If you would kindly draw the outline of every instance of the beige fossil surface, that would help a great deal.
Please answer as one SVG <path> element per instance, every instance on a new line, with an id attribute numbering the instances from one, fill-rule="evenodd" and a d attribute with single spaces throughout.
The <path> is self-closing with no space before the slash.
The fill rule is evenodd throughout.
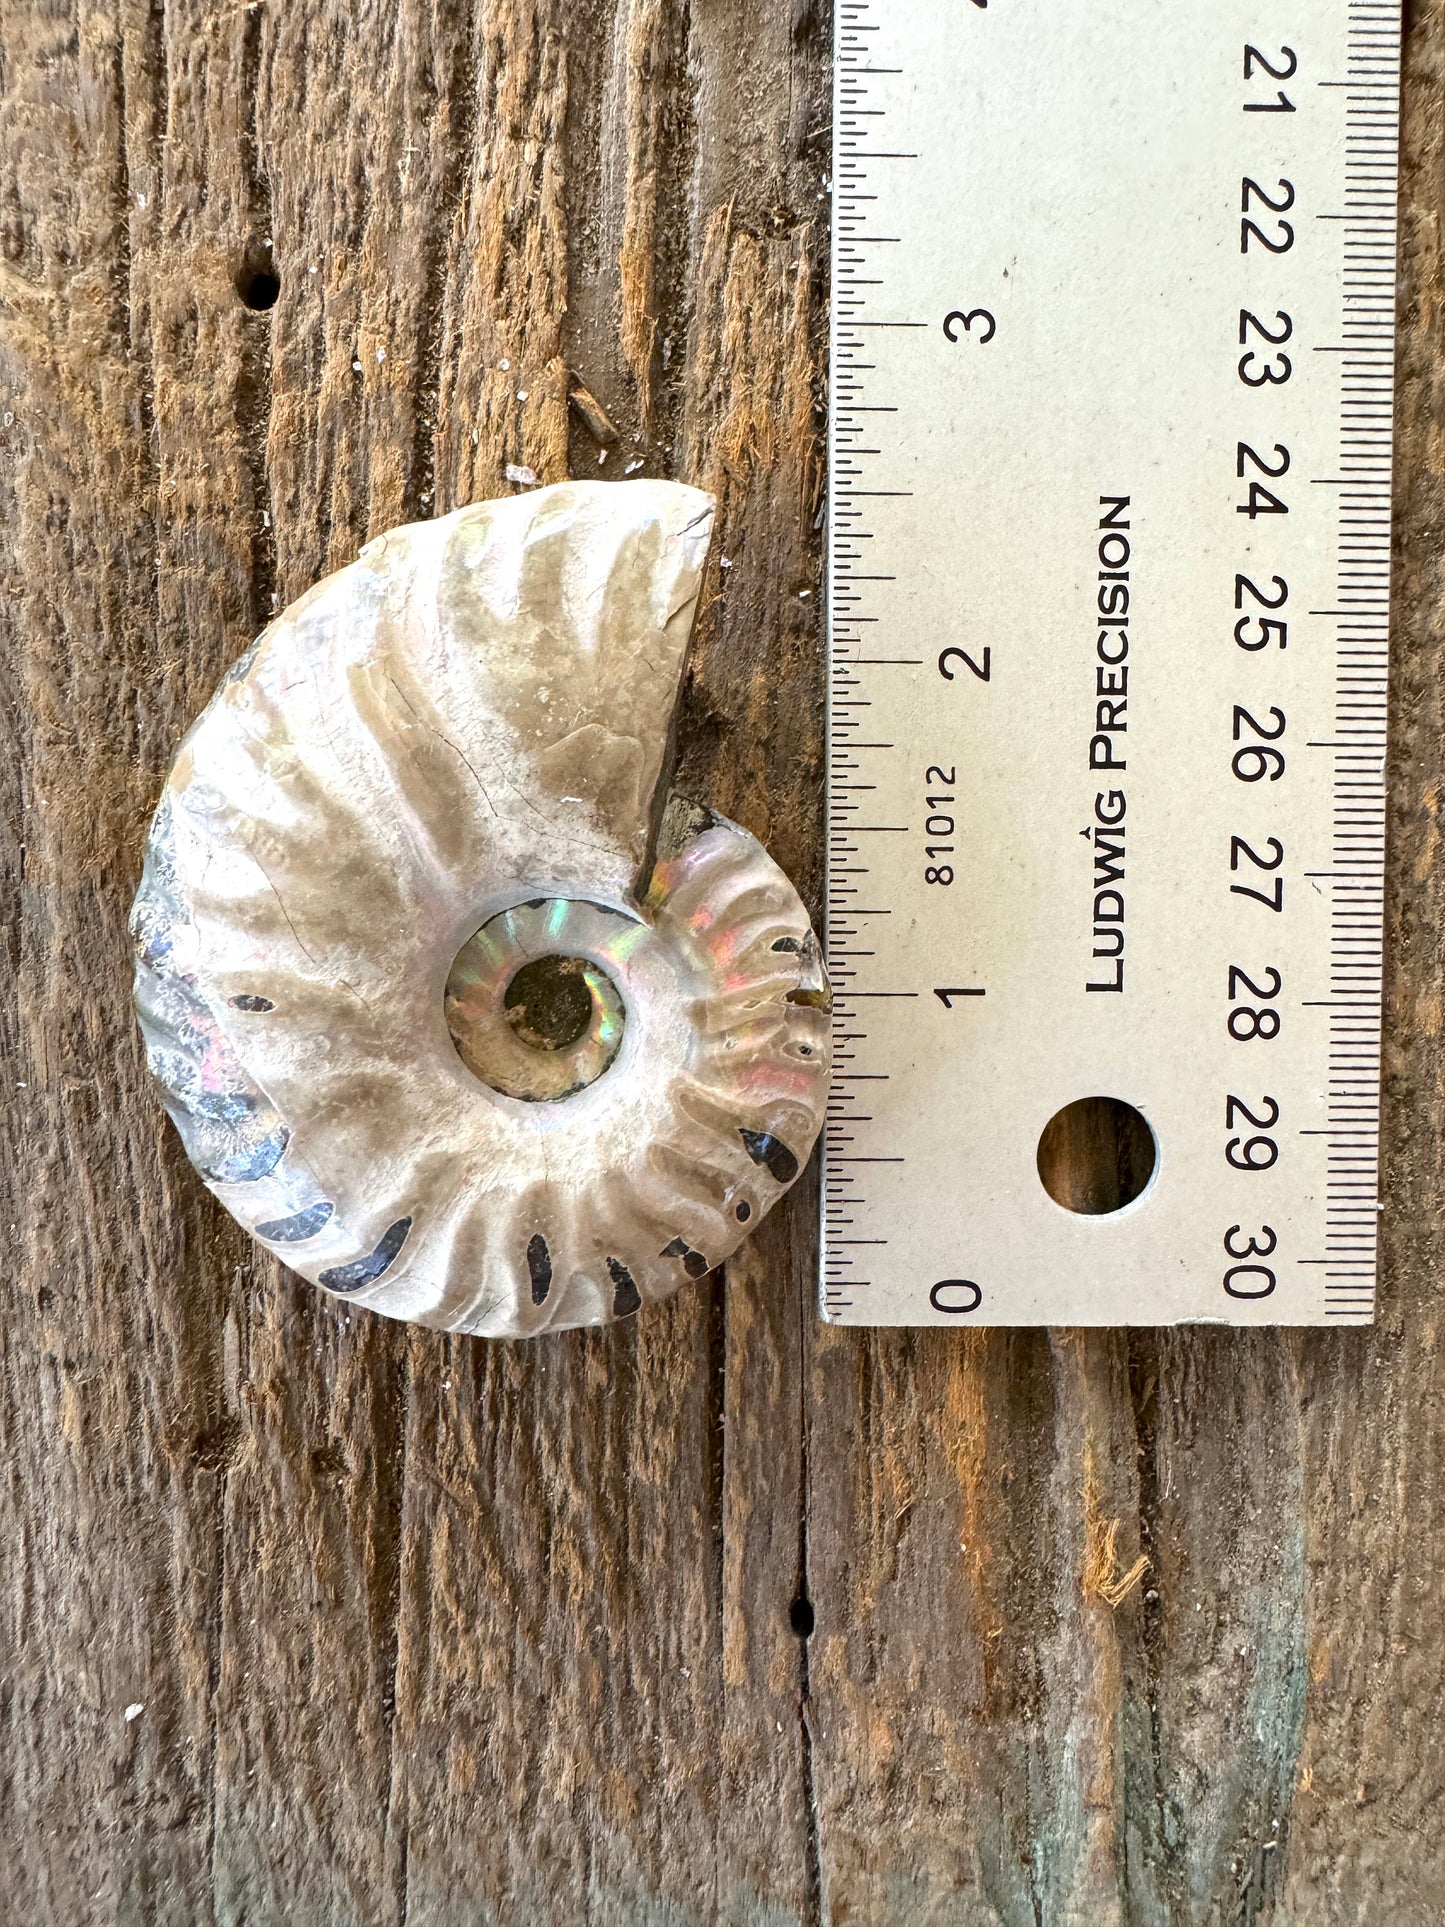
<path id="1" fill-rule="evenodd" d="M 154 818 L 133 919 L 137 1005 L 151 1065 L 193 1164 L 243 1226 L 310 1281 L 390 1315 L 482 1335 L 517 1336 L 622 1317 L 710 1269 L 734 1250 L 801 1170 L 820 1128 L 829 1075 L 828 989 L 819 949 L 798 894 L 755 837 L 698 803 L 666 795 L 663 777 L 714 511 L 710 496 L 677 483 L 562 483 L 392 530 L 286 610 L 234 668 L 181 745 Z"/>

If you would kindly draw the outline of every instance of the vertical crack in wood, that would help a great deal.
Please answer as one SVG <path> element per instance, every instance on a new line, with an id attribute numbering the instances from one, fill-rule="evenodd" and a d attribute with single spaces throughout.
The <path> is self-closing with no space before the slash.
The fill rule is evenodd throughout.
<path id="1" fill-rule="evenodd" d="M 1042 1868 L 1045 1915 L 1064 1909 L 1063 1918 L 1089 1918 L 1109 1927 L 1122 1923 L 1124 1804 L 1122 1730 L 1125 1707 L 1124 1627 L 1115 1621 L 1115 1610 L 1090 1582 L 1097 1579 L 1110 1519 L 1138 1516 L 1134 1466 L 1119 1427 L 1123 1355 L 1112 1332 L 1056 1331 L 1049 1337 L 1054 1367 L 1055 1405 L 1050 1503 L 1055 1522 L 1052 1585 L 1057 1621 L 1042 1655 L 1047 1726 L 1056 1736 L 1040 1765 L 1049 1805 L 1042 1829 L 1054 1848 Z"/>
<path id="2" fill-rule="evenodd" d="M 152 569 L 150 607 L 152 632 L 159 628 L 161 604 L 159 523 L 161 512 L 160 472 L 154 388 L 153 293 L 148 280 L 138 289 L 132 228 L 139 228 L 145 242 L 152 241 L 160 224 L 165 136 L 156 111 L 157 93 L 168 114 L 169 75 L 162 15 L 158 8 L 148 7 L 139 32 L 121 36 L 123 64 L 135 44 L 134 65 L 144 105 L 136 108 L 135 118 L 145 121 L 136 166 L 129 159 L 135 89 L 127 88 L 124 100 L 125 191 L 127 200 L 126 301 L 128 341 L 136 373 L 138 443 L 137 458 L 143 466 L 150 503 Z M 133 177 L 138 171 L 144 179 L 141 189 Z"/>
<path id="3" fill-rule="evenodd" d="M 276 612 L 277 546 L 269 508 L 268 446 L 272 413 L 273 310 L 240 319 L 234 373 L 233 413 L 235 450 L 250 482 L 243 506 L 250 516 L 246 613 L 240 616 L 244 635 L 257 633 Z M 242 14 L 236 63 L 239 94 L 232 231 L 223 238 L 234 251 L 224 270 L 237 275 L 258 243 L 268 259 L 272 241 L 272 200 L 261 134 L 264 19 L 258 9 Z M 232 1581 L 230 1500 L 235 1442 L 223 1454 L 217 1473 L 214 1523 L 215 1569 L 208 1630 L 209 1769 L 211 1778 L 206 1845 L 209 1902 L 213 1920 L 223 1912 L 219 1862 L 224 1784 L 221 1769 L 222 1689 L 227 1607 Z M 235 1333 L 232 1374 L 222 1373 L 223 1425 L 235 1425 L 241 1380 L 240 1360 L 250 1358 L 249 1314 L 243 1298 L 228 1314 L 227 1331 Z M 172 366 L 166 371 L 171 384 L 169 435 L 179 440 L 175 411 L 181 398 L 180 384 L 196 371 Z M 219 303 L 238 299 L 212 267 L 217 280 L 204 294 Z M 169 108 L 172 83 L 169 37 L 158 43 L 165 63 L 165 97 Z M 188 225 L 202 226 L 187 203 Z M 273 1263 L 267 1266 L 274 1284 L 280 1269 Z M 165 164 L 157 169 L 158 182 L 166 181 Z M 207 503 L 197 500 L 197 514 L 203 514 Z M 238 1317 L 244 1322 L 239 1332 L 231 1322 Z"/>
<path id="4" fill-rule="evenodd" d="M 621 344 L 637 385 L 639 423 L 644 438 L 650 437 L 653 406 L 653 371 L 657 326 L 654 289 L 658 204 L 658 168 L 661 140 L 659 98 L 666 80 L 664 35 L 670 0 L 628 0 L 625 41 L 626 174 L 622 239 L 619 255 Z"/>
<path id="5" fill-rule="evenodd" d="M 250 469 L 252 528 L 250 580 L 251 598 L 250 628 L 256 634 L 278 613 L 276 540 L 271 509 L 267 455 L 272 419 L 272 364 L 274 308 L 252 318 L 242 333 L 241 370 L 237 385 L 237 423 L 243 458 Z M 267 28 L 261 7 L 245 9 L 241 58 L 241 82 L 247 109 L 242 123 L 240 149 L 242 206 L 248 210 L 253 233 L 245 238 L 245 247 L 254 247 L 259 232 L 266 258 L 270 258 L 273 241 L 273 213 L 269 177 L 260 134 L 263 34 Z"/>
<path id="6" fill-rule="evenodd" d="M 800 1328 L 798 1352 L 797 1417 L 799 1445 L 798 1563 L 795 1598 L 809 1607 L 809 1623 L 795 1629 L 799 1636 L 799 1707 L 804 1835 L 803 1912 L 801 1927 L 823 1927 L 824 1911 L 821 1856 L 822 1842 L 815 1771 L 809 1640 L 816 1622 L 809 1571 L 809 1503 L 811 1484 L 810 1445 L 806 1370 L 802 1368 L 808 1354 L 808 1326 L 815 1313 L 815 1299 L 805 1277 L 798 1295 Z"/>
<path id="7" fill-rule="evenodd" d="M 448 289 L 441 344 L 436 438 L 438 511 L 505 491 L 507 464 L 530 469 L 542 483 L 564 479 L 567 473 L 569 388 L 561 334 L 568 284 L 565 172 L 568 65 L 565 0 L 482 0 L 482 46 L 477 66 L 476 148 L 458 219 L 459 286 Z"/>
<path id="8" fill-rule="evenodd" d="M 208 1607 L 207 1642 L 207 1696 L 209 1744 L 209 1792 L 205 1846 L 207 1875 L 207 1896 L 212 1924 L 218 1919 L 217 1852 L 220 1818 L 221 1779 L 218 1771 L 221 1707 L 221 1677 L 227 1585 L 228 1503 L 230 1487 L 230 1453 L 224 1457 L 219 1472 L 212 1524 L 215 1565 Z M 234 1331 L 233 1319 L 246 1317 L 244 1304 L 228 1313 L 227 1328 Z M 237 1332 L 236 1360 L 245 1355 L 246 1348 Z M 223 1371 L 222 1385 L 223 1399 L 227 1388 Z"/>
<path id="9" fill-rule="evenodd" d="M 391 1886 L 395 1927 L 407 1927 L 410 1812 L 397 1817 L 398 1679 L 401 1633 L 403 1558 L 414 1353 L 408 1336 L 404 1345 L 393 1413 L 388 1415 L 394 1430 L 394 1440 L 384 1434 L 375 1441 L 378 1466 L 386 1469 L 377 1480 L 386 1489 L 379 1505 L 376 1554 L 379 1587 L 384 1597 L 382 1679 L 383 1718 L 387 1743 L 386 1782 L 383 1805 L 387 1849 L 395 1855 Z"/>
<path id="10" fill-rule="evenodd" d="M 625 86 L 617 70 L 625 37 L 625 0 L 601 0 L 572 19 L 568 38 L 569 77 L 566 121 L 568 298 L 562 333 L 570 390 L 585 391 L 594 405 L 573 403 L 568 427 L 570 472 L 583 479 L 623 473 L 635 412 L 618 336 L 618 254 L 622 219 L 620 178 L 626 168 L 618 149 L 625 136 Z"/>
<path id="11" fill-rule="evenodd" d="M 129 122 L 125 35 L 123 29 L 115 34 L 112 56 L 114 89 L 119 127 L 116 147 L 118 260 L 117 269 L 119 313 L 112 325 L 114 334 L 131 342 L 134 334 L 132 277 L 133 265 L 130 214 L 132 196 L 128 150 Z"/>
<path id="12" fill-rule="evenodd" d="M 728 1264 L 722 1265 L 707 1283 L 710 1296 L 707 1312 L 707 1396 L 704 1406 L 708 1448 L 708 1495 L 712 1521 L 708 1583 L 709 1616 L 716 1631 L 715 1697 L 725 1722 L 728 1684 L 726 1660 L 727 1566 L 729 1547 L 726 1531 L 729 1448 L 727 1427 L 728 1357 Z M 712 1828 L 714 1910 L 718 1910 L 723 1882 L 722 1843 L 718 1824 Z"/>
<path id="13" fill-rule="evenodd" d="M 1148 1802 L 1148 1820 L 1141 1813 L 1137 1820 L 1149 1869 L 1172 1910 L 1183 1904 L 1188 1876 L 1179 1856 L 1180 1816 L 1170 1808 L 1165 1788 L 1165 1747 L 1160 1702 L 1161 1682 L 1167 1672 L 1168 1657 L 1159 1574 L 1150 1573 L 1139 1606 L 1139 1656 L 1148 1726 L 1147 1749 L 1142 1756 L 1136 1752 L 1129 1763 L 1133 1780 L 1146 1779 L 1140 1797 Z M 1139 1539 L 1142 1550 L 1155 1559 L 1161 1538 L 1159 1401 L 1162 1396 L 1160 1342 L 1155 1333 L 1133 1331 L 1126 1339 L 1129 1390 L 1138 1447 Z"/>
<path id="14" fill-rule="evenodd" d="M 1031 1389 L 1037 1386 L 1038 1400 L 1027 1413 L 1035 1422 L 1023 1428 L 1022 1447 L 1031 1482 L 1018 1494 L 1011 1478 L 1005 1491 L 1024 1506 L 1037 1494 L 1031 1541 L 1012 1569 L 999 1636 L 1013 1648 L 1004 1658 L 1012 1661 L 1018 1681 L 1015 1717 L 1021 1711 L 1024 1733 L 1030 1737 L 1021 1748 L 1015 1739 L 1011 1763 L 1022 1809 L 1019 1835 L 1026 1844 L 1022 1854 L 1027 1899 L 1035 1927 L 1045 1927 L 1045 1873 L 1043 1845 L 1048 1809 L 1041 1792 L 1032 1733 L 1046 1718 L 1047 1692 L 1043 1655 L 1045 1639 L 1054 1622 L 1053 1604 L 1039 1578 L 1053 1554 L 1054 1536 L 1049 1507 L 1046 1440 L 1052 1436 L 1057 1396 L 1047 1333 L 1042 1332 L 1008 1333 L 1002 1355 L 1011 1366 L 1021 1351 L 1032 1355 Z M 1012 1389 L 1016 1374 L 1006 1370 L 1002 1381 Z M 1004 1519 L 993 1535 L 996 1544 Z"/>
<path id="15" fill-rule="evenodd" d="M 665 388 L 677 385 L 667 341 L 659 350 L 659 317 L 681 306 L 683 268 L 680 245 L 687 228 L 682 200 L 683 186 L 691 171 L 691 96 L 684 73 L 692 16 L 686 0 L 628 0 L 623 47 L 626 156 L 621 239 L 618 254 L 620 343 L 636 386 L 639 429 L 644 444 L 656 437 L 659 373 Z"/>
<path id="16" fill-rule="evenodd" d="M 461 230 L 469 170 L 476 152 L 478 67 L 476 27 L 462 35 L 455 70 L 437 74 L 438 37 L 430 43 L 427 82 L 431 111 L 425 120 L 429 210 L 424 227 L 421 270 L 425 287 L 415 379 L 416 419 L 407 495 L 407 514 L 420 519 L 459 504 L 437 502 L 437 463 L 443 371 L 443 338 L 447 288 L 453 265 L 450 242 Z"/>

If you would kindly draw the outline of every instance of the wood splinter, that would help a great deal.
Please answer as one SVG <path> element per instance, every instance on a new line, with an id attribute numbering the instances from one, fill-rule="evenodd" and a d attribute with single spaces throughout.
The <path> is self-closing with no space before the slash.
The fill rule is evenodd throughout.
<path id="1" fill-rule="evenodd" d="M 602 447 L 609 448 L 615 445 L 620 438 L 618 430 L 603 406 L 586 386 L 573 376 L 569 385 L 568 399 L 591 436 Z"/>

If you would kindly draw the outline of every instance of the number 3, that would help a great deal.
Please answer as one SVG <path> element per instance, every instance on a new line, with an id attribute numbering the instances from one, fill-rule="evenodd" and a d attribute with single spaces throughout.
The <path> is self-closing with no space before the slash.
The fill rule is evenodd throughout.
<path id="1" fill-rule="evenodd" d="M 977 337 L 979 345 L 985 345 L 993 338 L 996 331 L 996 320 L 988 310 L 978 309 L 967 312 L 953 310 L 946 316 L 942 325 L 945 336 L 951 342 L 957 342 L 958 337 L 953 324 L 959 323 L 965 333 L 972 333 L 972 324 L 979 319 L 987 324 L 986 330 Z"/>
<path id="2" fill-rule="evenodd" d="M 1249 1236 L 1243 1249 L 1237 1247 L 1233 1240 L 1243 1232 L 1243 1227 L 1237 1223 L 1226 1233 L 1223 1243 L 1226 1251 L 1232 1258 L 1241 1259 L 1257 1256 L 1270 1256 L 1277 1247 L 1277 1235 L 1273 1227 L 1268 1225 L 1262 1226 L 1258 1234 Z M 1268 1243 L 1261 1243 L 1260 1238 L 1268 1237 Z"/>

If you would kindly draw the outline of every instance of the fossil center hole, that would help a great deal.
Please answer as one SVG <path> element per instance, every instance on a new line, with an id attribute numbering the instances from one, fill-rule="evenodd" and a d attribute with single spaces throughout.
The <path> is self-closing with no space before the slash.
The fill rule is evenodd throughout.
<path id="1" fill-rule="evenodd" d="M 609 1069 L 621 1046 L 628 1016 L 621 986 L 627 981 L 627 962 L 639 925 L 619 912 L 578 900 L 535 898 L 496 915 L 478 928 L 456 954 L 445 989 L 445 1017 L 457 1052 L 473 1075 L 496 1091 L 529 1102 L 556 1102 L 588 1087 Z"/>
<path id="2" fill-rule="evenodd" d="M 509 981 L 503 1001 L 508 1022 L 517 1038 L 535 1050 L 554 1051 L 566 1049 L 577 1043 L 587 1031 L 593 1016 L 593 996 L 587 980 L 588 966 L 584 959 L 549 954 L 523 965 Z"/>
<path id="3" fill-rule="evenodd" d="M 1083 1215 L 1107 1215 L 1119 1211 L 1143 1194 L 1153 1176 L 1158 1162 L 1158 1145 L 1149 1123 L 1135 1107 L 1114 1097 L 1094 1096 L 1074 1101 L 1056 1113 L 1044 1128 L 1037 1149 L 1037 1167 L 1042 1184 L 1057 1204 Z"/>

